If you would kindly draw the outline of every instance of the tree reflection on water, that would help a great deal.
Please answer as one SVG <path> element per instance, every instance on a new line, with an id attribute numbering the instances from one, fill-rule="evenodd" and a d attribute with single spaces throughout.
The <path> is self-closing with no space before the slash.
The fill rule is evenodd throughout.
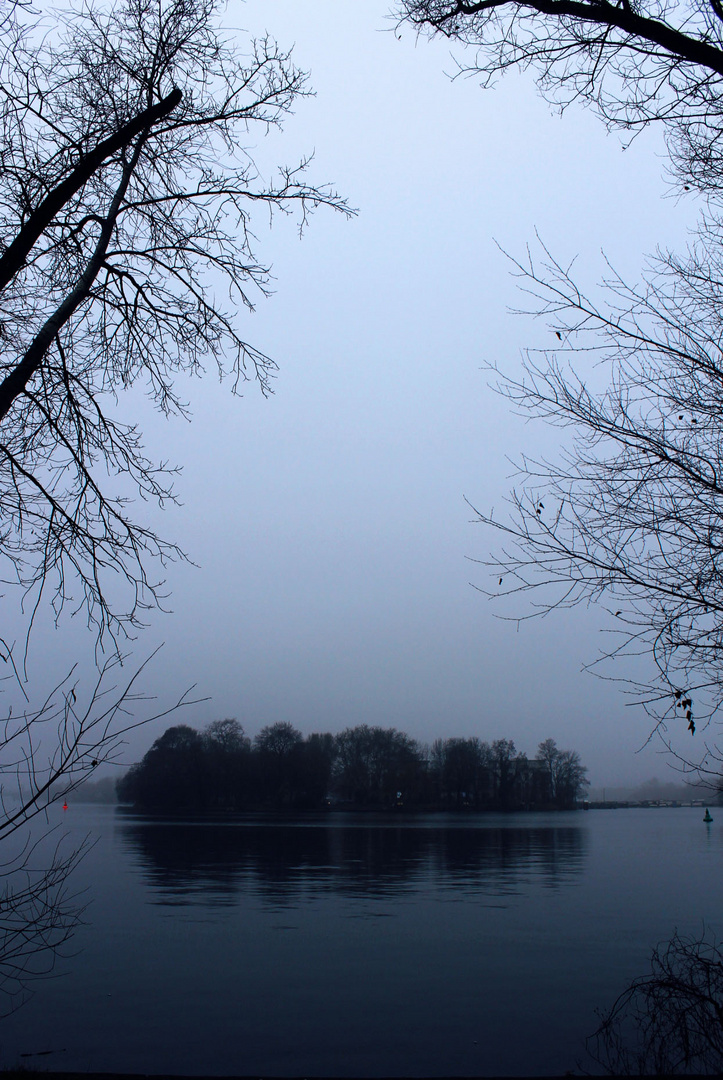
<path id="1" fill-rule="evenodd" d="M 290 907 L 332 892 L 351 897 L 380 898 L 431 890 L 491 898 L 515 895 L 532 882 L 554 889 L 573 883 L 582 871 L 587 853 L 587 830 L 579 824 L 532 824 L 520 826 L 485 822 L 485 817 L 463 820 L 431 818 L 414 821 L 336 813 L 295 821 L 255 816 L 218 820 L 158 819 L 120 811 L 118 827 L 122 843 L 137 860 L 144 882 L 153 889 L 152 903 L 177 906 L 201 901 L 214 905 L 231 905 L 242 895 L 251 895 L 275 907 Z"/>

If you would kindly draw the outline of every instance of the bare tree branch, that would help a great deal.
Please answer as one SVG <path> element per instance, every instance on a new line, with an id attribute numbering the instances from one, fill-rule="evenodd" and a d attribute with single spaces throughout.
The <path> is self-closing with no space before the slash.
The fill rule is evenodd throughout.
<path id="1" fill-rule="evenodd" d="M 588 1051 L 595 1062 L 608 1075 L 670 1076 L 675 1075 L 719 1075 L 723 1066 L 723 951 L 710 932 L 698 939 L 682 937 L 677 932 L 669 942 L 657 946 L 653 953 L 650 973 L 634 980 L 602 1017 L 600 1027 L 587 1041 Z"/>
<path id="2" fill-rule="evenodd" d="M 50 603 L 57 621 L 64 609 L 83 613 L 94 633 L 98 670 L 90 683 L 76 665 L 39 705 L 32 705 L 22 663 L 0 637 L 0 661 L 8 665 L 9 683 L 24 699 L 0 716 L 0 883 L 0 993 L 8 994 L 11 1009 L 24 998 L 30 978 L 47 973 L 82 916 L 82 900 L 68 891 L 68 879 L 86 849 L 47 844 L 48 810 L 103 764 L 117 761 L 127 732 L 193 703 L 189 691 L 167 708 L 151 711 L 137 688 L 146 663 L 121 685 L 114 681 L 124 662 L 119 639 L 134 632 L 150 607 L 162 608 L 166 596 L 158 570 L 185 554 L 130 512 L 134 497 L 163 505 L 174 498 L 174 467 L 148 459 L 137 424 L 120 418 L 122 391 L 140 383 L 164 415 L 187 412 L 175 384 L 178 375 L 202 374 L 209 362 L 236 392 L 244 379 L 255 379 L 267 394 L 276 364 L 242 334 L 239 316 L 269 292 L 269 269 L 256 254 L 255 212 L 295 214 L 301 228 L 320 205 L 351 213 L 332 189 L 306 183 L 307 160 L 264 178 L 251 153 L 260 136 L 281 125 L 299 98 L 309 94 L 306 77 L 270 38 L 245 43 L 245 53 L 219 31 L 217 0 L 117 0 L 106 5 L 89 0 L 59 12 L 53 34 L 46 34 L 29 4 L 0 2 L 0 581 L 20 589 L 30 631 L 42 603 Z"/>
<path id="3" fill-rule="evenodd" d="M 673 734 L 682 728 L 692 734 L 717 720 L 723 701 L 723 291 L 723 236 L 720 200 L 723 190 L 723 28 L 718 0 L 478 0 L 401 0 L 396 15 L 423 33 L 441 34 L 473 51 L 473 61 L 459 60 L 459 70 L 488 84 L 512 66 L 534 69 L 542 95 L 564 108 L 575 100 L 593 106 L 608 126 L 634 133 L 652 122 L 664 125 L 674 175 L 683 188 L 696 187 L 708 201 L 696 237 L 682 257 L 658 250 L 637 285 L 629 285 L 610 266 L 594 298 L 584 292 L 571 271 L 543 245 L 511 265 L 529 302 L 524 310 L 547 323 L 550 347 L 527 351 L 522 375 L 496 374 L 496 388 L 521 415 L 561 427 L 562 450 L 554 460 L 522 458 L 505 516 L 475 510 L 476 518 L 498 532 L 502 549 L 483 561 L 498 583 L 481 590 L 491 596 L 531 596 L 527 617 L 594 602 L 608 610 L 608 646 L 591 668 L 603 674 L 605 660 L 646 656 L 653 674 L 625 683 L 634 700 L 647 710 L 658 733 L 686 773 L 696 771 L 714 781 L 720 773 L 723 753 L 712 731 L 689 755 L 680 751 Z"/>
<path id="4" fill-rule="evenodd" d="M 592 105 L 608 126 L 634 133 L 652 122 L 664 124 L 674 173 L 683 187 L 696 187 L 707 197 L 723 186 L 720 147 L 723 124 L 721 104 L 721 77 L 723 73 L 723 29 L 717 0 L 649 0 L 620 0 L 619 4 L 598 0 L 484 0 L 478 3 L 465 3 L 454 0 L 402 0 L 397 6 L 397 18 L 416 27 L 420 33 L 439 34 L 474 50 L 474 60 L 458 59 L 460 73 L 479 77 L 484 87 L 512 67 L 533 68 L 542 95 L 562 108 L 577 100 Z"/>
<path id="5" fill-rule="evenodd" d="M 143 611 L 164 604 L 164 583 L 150 567 L 185 555 L 130 515 L 133 495 L 162 504 L 175 498 L 172 467 L 147 459 L 137 427 L 117 419 L 121 390 L 142 382 L 152 401 L 167 415 L 187 412 L 174 383 L 180 373 L 201 374 L 210 362 L 235 392 L 250 377 L 268 393 L 276 364 L 242 335 L 239 314 L 269 292 L 269 270 L 256 256 L 252 221 L 257 209 L 298 215 L 300 227 L 320 204 L 350 213 L 332 189 L 305 183 L 306 160 L 295 168 L 282 167 L 276 180 L 262 179 L 248 148 L 250 139 L 282 124 L 297 99 L 309 93 L 305 76 L 270 38 L 248 42 L 245 56 L 219 33 L 216 0 L 173 0 L 150 6 L 135 0 L 120 0 L 106 9 L 91 3 L 60 16 L 60 33 L 51 37 L 37 35 L 32 22 L 9 21 L 0 52 L 0 373 L 0 580 L 21 584 L 31 614 L 47 596 L 58 616 L 67 604 L 84 612 L 101 645 L 119 648 L 119 640 L 142 625 Z"/>
<path id="6" fill-rule="evenodd" d="M 140 688 L 155 652 L 130 675 L 124 675 L 123 658 L 113 655 L 91 681 L 81 675 L 77 665 L 35 706 L 31 706 L 12 660 L 12 650 L 3 644 L 3 660 L 12 666 L 4 690 L 20 690 L 25 698 L 19 710 L 8 704 L 0 721 L 0 840 L 4 851 L 0 866 L 0 995 L 5 995 L 5 1011 L 11 1011 L 25 1000 L 35 979 L 51 974 L 59 951 L 70 940 L 83 915 L 83 896 L 70 891 L 68 880 L 91 844 L 88 838 L 79 845 L 70 843 L 59 827 L 48 829 L 49 812 L 54 805 L 64 800 L 101 766 L 119 763 L 128 734 L 142 726 L 161 720 L 198 703 L 190 689 L 161 709 Z"/>

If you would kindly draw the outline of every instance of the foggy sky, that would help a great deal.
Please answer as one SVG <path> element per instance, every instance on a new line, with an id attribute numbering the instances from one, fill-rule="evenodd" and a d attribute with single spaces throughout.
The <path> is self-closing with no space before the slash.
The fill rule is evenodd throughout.
<path id="1" fill-rule="evenodd" d="M 472 586 L 489 584 L 487 570 L 469 560 L 486 557 L 495 542 L 463 501 L 501 513 L 513 470 L 507 456 L 553 451 L 560 433 L 522 424 L 488 388 L 485 361 L 516 372 L 524 345 L 551 344 L 545 326 L 508 312 L 521 302 L 498 244 L 519 256 L 536 231 L 563 263 L 579 253 L 579 276 L 590 284 L 603 275 L 602 251 L 631 278 L 657 245 L 681 245 L 696 208 L 670 198 L 663 175 L 666 154 L 658 133 L 646 132 L 626 151 L 592 114 L 573 107 L 560 118 L 539 98 L 529 77 L 512 74 L 484 93 L 472 79 L 446 77 L 454 68 L 447 43 L 417 41 L 408 29 L 396 40 L 384 0 L 233 1 L 224 22 L 259 34 L 268 29 L 310 74 L 317 97 L 299 102 L 282 135 L 255 139 L 264 168 L 315 151 L 310 179 L 332 182 L 360 213 L 354 221 L 320 210 L 300 241 L 293 221 L 255 220 L 260 258 L 274 265 L 276 295 L 239 319 L 245 337 L 280 363 L 274 396 L 266 400 L 252 383 L 238 400 L 212 374 L 187 386 L 193 422 L 161 420 L 149 407 L 138 409 L 149 452 L 184 466 L 177 486 L 184 506 L 165 512 L 159 524 L 198 564 L 168 569 L 171 615 L 158 615 L 134 646 L 137 660 L 165 641 L 145 685 L 163 700 L 192 682 L 208 700 L 178 719 L 198 725 L 233 715 L 252 736 L 262 725 L 288 719 L 303 731 L 336 731 L 357 723 L 395 726 L 422 740 L 451 736 L 510 737 L 530 755 L 546 736 L 579 751 L 595 785 L 631 782 L 666 773 L 654 744 L 636 756 L 649 731 L 645 717 L 628 707 L 619 687 L 580 672 L 602 647 L 603 611 L 566 612 L 522 624 L 496 619 L 494 607 Z M 42 629 L 30 658 L 38 666 L 69 648 Z M 128 748 L 127 761 L 140 757 L 164 727 L 139 732 Z M 498 610 L 507 615 L 529 615 L 527 600 Z"/>

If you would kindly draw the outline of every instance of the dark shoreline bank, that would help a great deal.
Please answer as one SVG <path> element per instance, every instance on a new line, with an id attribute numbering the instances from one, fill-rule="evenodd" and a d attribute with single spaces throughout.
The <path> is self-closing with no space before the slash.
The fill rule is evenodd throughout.
<path id="1" fill-rule="evenodd" d="M 277 1074 L 248 1074 L 224 1076 L 213 1074 L 188 1075 L 166 1074 L 57 1072 L 34 1069 L 21 1069 L 0 1070 L 3 1080 L 29 1080 L 36 1077 L 40 1080 L 330 1080 L 330 1076 L 318 1077 L 308 1074 L 300 1074 L 281 1077 Z M 592 1075 L 569 1071 L 564 1074 L 522 1075 L 509 1074 L 504 1076 L 457 1076 L 445 1073 L 445 1080 L 565 1080 L 570 1077 Z M 368 1078 L 349 1076 L 338 1080 L 368 1080 Z M 430 1074 L 429 1080 L 434 1080 L 434 1076 Z"/>
<path id="2" fill-rule="evenodd" d="M 285 808 L 257 806 L 240 809 L 219 809 L 207 810 L 190 808 L 173 810 L 162 808 L 141 807 L 125 803 L 103 804 L 114 806 L 124 814 L 172 819 L 223 820 L 256 816 L 265 818 L 272 817 L 287 820 L 303 820 L 338 814 L 347 814 L 360 817 L 378 815 L 409 817 L 446 814 L 458 817 L 473 815 L 553 814 L 566 815 L 583 811 L 623 809 L 705 809 L 707 805 L 715 809 L 719 804 L 714 800 L 707 802 L 701 800 L 685 801 L 636 801 L 606 800 L 579 804 L 573 807 L 562 808 L 553 806 L 517 806 L 508 808 L 486 807 L 461 807 L 373 805 L 360 806 L 339 804 L 314 808 Z M 77 799 L 77 805 L 100 805 L 96 803 L 84 803 L 82 799 Z"/>

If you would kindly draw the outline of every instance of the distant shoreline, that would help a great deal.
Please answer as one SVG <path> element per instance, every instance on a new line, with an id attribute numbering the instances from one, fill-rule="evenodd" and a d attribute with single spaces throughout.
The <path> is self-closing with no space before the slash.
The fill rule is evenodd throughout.
<path id="1" fill-rule="evenodd" d="M 468 815 L 559 814 L 563 815 L 594 810 L 635 809 L 699 809 L 703 812 L 708 806 L 715 810 L 719 805 L 715 800 L 671 801 L 597 800 L 564 809 L 552 806 L 519 806 L 502 809 L 498 807 L 462 807 L 371 805 L 339 804 L 314 808 L 282 808 L 270 806 L 251 806 L 243 809 L 231 808 L 226 809 L 166 808 L 141 807 L 126 803 L 105 804 L 115 806 L 125 813 L 156 817 L 187 817 L 217 819 L 255 815 L 297 820 L 338 813 L 360 816 L 376 814 L 405 817 L 448 814 L 456 817 Z M 88 803 L 76 799 L 77 805 L 100 805 Z"/>
<path id="2" fill-rule="evenodd" d="M 639 808 L 640 809 L 704 809 L 709 806 L 716 807 L 718 804 L 715 797 L 709 801 L 701 800 L 684 801 L 666 800 L 632 801 L 618 800 L 596 801 L 580 807 L 580 809 L 594 810 Z"/>
<path id="3" fill-rule="evenodd" d="M 21 1067 L 17 1069 L 0 1070 L 3 1080 L 30 1080 L 34 1077 L 44 1080 L 279 1080 L 279 1074 L 259 1073 L 221 1076 L 213 1074 L 200 1074 L 192 1076 L 175 1074 L 71 1072 L 59 1072 Z M 526 1074 L 515 1077 L 505 1074 L 504 1078 L 485 1076 L 485 1080 L 543 1080 L 543 1077 Z M 544 1074 L 544 1080 L 560 1080 L 578 1075 L 584 1075 L 570 1071 L 558 1077 Z M 286 1080 L 319 1080 L 323 1079 L 306 1073 L 301 1073 Z M 451 1074 L 447 1074 L 447 1080 L 463 1080 Z M 353 1076 L 339 1078 L 341 1080 L 356 1080 Z M 466 1076 L 464 1080 L 475 1080 Z"/>

